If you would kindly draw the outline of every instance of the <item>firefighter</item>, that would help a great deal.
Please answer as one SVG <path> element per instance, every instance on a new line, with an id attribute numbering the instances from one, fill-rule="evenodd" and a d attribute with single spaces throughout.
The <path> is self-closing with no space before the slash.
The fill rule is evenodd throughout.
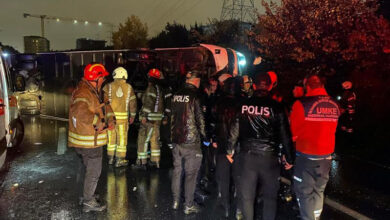
<path id="1" fill-rule="evenodd" d="M 327 93 L 323 83 L 317 75 L 311 75 L 304 79 L 304 85 L 306 92 L 305 96 L 294 103 L 290 118 L 293 138 L 296 142 L 296 147 L 297 155 L 293 179 L 293 187 L 296 194 L 300 212 L 301 219 L 306 220 L 314 220 L 319 219 L 323 208 L 324 196 L 324 191 L 329 178 L 329 172 L 331 167 L 332 155 L 335 145 L 335 135 L 338 119 L 340 113 L 338 105 Z"/>
<path id="2" fill-rule="evenodd" d="M 243 100 L 240 104 L 234 121 L 231 126 L 228 139 L 228 143 L 226 149 L 228 159 L 234 157 L 234 149 L 238 140 L 240 141 L 240 168 L 242 172 L 239 185 L 240 201 L 244 219 L 251 220 L 254 215 L 254 203 L 256 195 L 256 189 L 259 180 L 262 189 L 263 207 L 262 219 L 275 219 L 277 204 L 277 194 L 279 187 L 280 166 L 278 160 L 277 153 L 279 150 L 279 143 L 281 143 L 285 167 L 285 169 L 291 169 L 294 155 L 290 131 L 287 117 L 283 106 L 272 99 L 269 95 L 270 86 L 272 86 L 271 79 L 268 74 L 258 74 L 255 78 L 254 86 L 255 92 L 251 98 Z"/>
<path id="3" fill-rule="evenodd" d="M 136 115 L 137 107 L 137 101 L 134 90 L 130 84 L 126 83 L 128 76 L 127 70 L 122 67 L 118 67 L 113 71 L 113 75 L 114 81 L 106 85 L 103 90 L 108 96 L 109 101 L 112 108 L 115 114 L 116 122 L 115 130 L 108 131 L 108 143 L 107 148 L 108 160 L 108 164 L 112 165 L 115 158 L 115 167 L 127 166 L 128 162 L 125 158 L 126 158 L 127 145 L 127 137 L 129 125 L 133 123 Z"/>
<path id="4" fill-rule="evenodd" d="M 136 166 L 137 167 L 145 168 L 146 166 L 148 155 L 148 146 L 150 142 L 151 148 L 151 165 L 159 168 L 160 164 L 160 126 L 162 121 L 167 122 L 166 116 L 164 119 L 164 112 L 166 111 L 164 108 L 164 94 L 163 89 L 160 85 L 162 79 L 164 79 L 162 73 L 157 69 L 151 69 L 148 73 L 149 81 L 148 86 L 142 98 L 142 107 L 139 114 L 140 119 L 141 123 L 138 135 L 138 146 Z"/>
<path id="5" fill-rule="evenodd" d="M 83 200 L 83 212 L 96 211 L 103 211 L 107 206 L 99 204 L 94 195 L 95 190 L 101 173 L 102 165 L 103 146 L 107 144 L 107 130 L 114 129 L 115 119 L 111 108 L 108 101 L 107 97 L 102 96 L 101 87 L 108 73 L 103 65 L 99 64 L 88 64 L 84 71 L 84 77 L 75 90 L 72 95 L 70 103 L 69 118 L 68 147 L 74 147 L 76 152 L 82 157 L 86 170 L 84 179 Z"/>

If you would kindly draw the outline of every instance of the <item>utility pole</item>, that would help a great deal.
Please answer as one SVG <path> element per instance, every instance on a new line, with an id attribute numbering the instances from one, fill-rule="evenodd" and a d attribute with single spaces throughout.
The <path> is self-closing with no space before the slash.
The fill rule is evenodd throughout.
<path id="1" fill-rule="evenodd" d="M 220 20 L 237 20 L 242 22 L 255 23 L 256 21 L 256 11 L 254 3 L 254 0 L 224 0 L 223 3 Z"/>

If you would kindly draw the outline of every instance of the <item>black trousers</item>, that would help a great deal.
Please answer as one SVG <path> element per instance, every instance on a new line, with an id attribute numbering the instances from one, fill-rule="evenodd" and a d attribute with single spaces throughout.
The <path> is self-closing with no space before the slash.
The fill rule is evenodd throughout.
<path id="1" fill-rule="evenodd" d="M 85 166 L 86 170 L 84 180 L 83 197 L 84 201 L 89 201 L 92 199 L 96 189 L 101 172 L 102 168 L 102 162 L 103 150 L 102 146 L 97 148 L 75 148 L 76 152 L 82 157 L 84 166 Z"/>
<path id="2" fill-rule="evenodd" d="M 280 165 L 276 156 L 271 152 L 263 152 L 254 154 L 250 152 L 240 152 L 241 179 L 239 184 L 241 196 L 241 206 L 244 219 L 251 220 L 254 218 L 254 203 L 257 193 L 256 193 L 258 182 L 260 185 L 263 197 L 263 210 L 262 215 L 264 220 L 271 220 L 275 219 L 277 206 L 277 194 L 279 187 Z"/>
<path id="3" fill-rule="evenodd" d="M 331 165 L 331 160 L 326 159 L 320 160 L 311 160 L 305 157 L 299 156 L 296 158 L 296 162 L 294 172 L 294 181 L 293 187 L 296 194 L 300 210 L 300 215 L 303 220 L 312 220 L 319 219 L 322 211 L 324 199 L 324 191 L 327 183 L 329 179 L 329 173 Z"/>
<path id="4" fill-rule="evenodd" d="M 232 167 L 233 165 L 227 159 L 225 154 L 219 154 L 217 155 L 216 174 L 216 178 L 217 180 L 219 193 L 221 193 L 221 201 L 225 208 L 229 206 L 230 200 L 229 202 L 230 194 L 230 182 L 232 174 Z"/>
<path id="5" fill-rule="evenodd" d="M 173 153 L 173 162 L 174 168 L 172 178 L 172 185 L 171 185 L 174 201 L 180 201 L 181 177 L 183 169 L 184 167 L 184 172 L 185 178 L 184 182 L 185 198 L 185 206 L 191 207 L 193 204 L 195 189 L 197 180 L 198 172 L 200 168 L 202 161 L 202 154 L 200 150 L 196 150 L 196 147 L 199 148 L 200 142 L 192 147 L 187 146 L 183 147 L 183 146 L 177 144 L 173 144 L 172 155 Z"/>

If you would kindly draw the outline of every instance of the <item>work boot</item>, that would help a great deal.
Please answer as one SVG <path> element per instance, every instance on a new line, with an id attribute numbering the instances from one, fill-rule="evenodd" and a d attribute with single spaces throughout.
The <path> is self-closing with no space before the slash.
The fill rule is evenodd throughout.
<path id="1" fill-rule="evenodd" d="M 187 215 L 194 213 L 196 213 L 200 212 L 200 208 L 198 206 L 194 205 L 190 206 L 192 207 L 185 206 L 184 213 Z"/>
<path id="2" fill-rule="evenodd" d="M 114 157 L 113 156 L 109 156 L 108 159 L 108 163 L 109 165 L 113 165 L 114 161 Z"/>
<path id="3" fill-rule="evenodd" d="M 241 210 L 239 209 L 237 209 L 236 212 L 236 219 L 238 220 L 242 220 L 243 219 L 243 215 Z"/>
<path id="4" fill-rule="evenodd" d="M 221 203 L 221 206 L 223 210 L 223 214 L 225 218 L 229 218 L 229 204 L 225 203 Z"/>
<path id="5" fill-rule="evenodd" d="M 147 168 L 145 163 L 144 165 L 140 159 L 137 159 L 135 164 L 132 165 L 132 168 L 137 169 L 139 169 L 146 170 Z"/>
<path id="6" fill-rule="evenodd" d="M 101 201 L 99 200 L 100 198 L 99 194 L 94 194 L 93 197 L 96 201 Z M 83 205 L 84 199 L 83 197 L 79 197 L 79 204 L 80 206 Z"/>
<path id="7" fill-rule="evenodd" d="M 179 207 L 179 202 L 178 201 L 174 201 L 172 207 L 172 209 L 177 210 Z"/>
<path id="8" fill-rule="evenodd" d="M 94 197 L 92 200 L 88 201 L 84 201 L 83 204 L 83 212 L 97 211 L 98 212 L 102 211 L 106 209 L 106 206 L 104 205 L 99 204 Z"/>
<path id="9" fill-rule="evenodd" d="M 207 192 L 204 191 L 198 188 L 195 191 L 194 196 L 194 200 L 199 204 L 204 204 L 208 197 L 209 197 L 207 193 Z"/>
<path id="10" fill-rule="evenodd" d="M 122 159 L 117 159 L 115 163 L 115 167 L 121 167 L 129 165 L 128 164 L 128 160 Z"/>
<path id="11" fill-rule="evenodd" d="M 148 164 L 148 166 L 152 168 L 156 168 L 159 169 L 160 167 L 160 166 L 159 162 L 157 162 L 149 161 Z"/>

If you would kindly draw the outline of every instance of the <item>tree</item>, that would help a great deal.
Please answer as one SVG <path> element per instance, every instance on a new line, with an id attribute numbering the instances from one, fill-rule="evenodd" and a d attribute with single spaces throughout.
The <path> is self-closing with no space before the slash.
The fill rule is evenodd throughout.
<path id="1" fill-rule="evenodd" d="M 113 33 L 113 40 L 114 48 L 117 49 L 132 49 L 146 47 L 147 47 L 148 40 L 147 42 L 148 28 L 146 24 L 147 23 L 142 23 L 140 19 L 136 16 L 132 15 L 133 16 L 128 17 L 125 23 L 123 24 L 119 24 L 119 26 L 118 31 L 114 32 Z"/>
<path id="2" fill-rule="evenodd" d="M 263 0 L 262 3 L 266 10 L 266 14 L 259 17 L 258 23 L 252 35 L 260 53 L 266 57 L 273 60 L 282 71 L 288 71 L 292 65 L 304 69 L 318 69 L 324 73 L 332 75 L 339 71 L 351 71 L 357 67 L 366 67 L 375 65 L 378 57 L 383 56 L 384 48 L 390 46 L 390 29 L 388 21 L 376 14 L 379 4 L 374 0 L 282 0 L 280 5 L 273 2 L 268 3 Z"/>
<path id="3" fill-rule="evenodd" d="M 189 38 L 189 32 L 185 25 L 174 23 L 173 24 L 167 23 L 167 24 L 162 32 L 161 32 L 156 36 L 149 40 L 149 46 L 152 48 L 160 48 L 179 47 L 184 47 L 191 46 L 191 42 Z"/>

